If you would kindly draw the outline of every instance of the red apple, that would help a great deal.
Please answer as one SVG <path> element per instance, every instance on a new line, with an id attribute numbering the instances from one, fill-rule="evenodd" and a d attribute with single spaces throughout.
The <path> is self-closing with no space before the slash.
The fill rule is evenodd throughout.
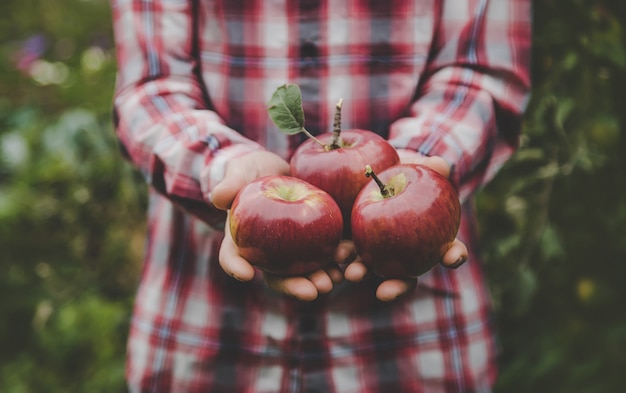
<path id="1" fill-rule="evenodd" d="M 355 202 L 351 216 L 352 230 L 352 240 L 363 263 L 379 276 L 391 278 L 406 278 L 419 276 L 430 270 L 439 262 L 454 240 L 459 229 L 461 210 L 457 191 L 448 179 L 429 167 L 413 164 L 400 164 L 381 171 L 378 177 L 368 168 L 369 173 L 374 179 L 361 190 Z"/>
<path id="2" fill-rule="evenodd" d="M 343 213 L 344 221 L 344 234 L 345 238 L 350 238 L 350 217 L 353 205 L 357 195 L 361 189 L 369 180 L 363 176 L 363 169 L 367 163 L 379 171 L 399 163 L 399 157 L 396 150 L 385 139 L 371 131 L 355 129 L 341 131 L 340 139 L 336 147 L 332 147 L 333 133 L 330 132 L 317 136 L 317 140 L 310 139 L 302 143 L 294 153 L 290 161 L 291 174 L 312 184 L 329 193 L 335 200 Z"/>
<path id="3" fill-rule="evenodd" d="M 361 175 L 364 165 L 369 164 L 380 171 L 399 163 L 399 157 L 395 149 L 383 138 L 372 131 L 357 129 L 341 131 L 341 111 L 343 98 L 336 105 L 335 119 L 332 132 L 326 133 L 316 137 L 306 130 L 301 91 L 296 84 L 278 86 L 268 103 L 268 115 L 283 133 L 293 135 L 301 132 L 306 134 L 309 139 L 300 145 L 290 160 L 291 174 L 308 182 L 329 193 L 337 202 L 343 214 L 344 220 L 344 237 L 350 238 L 350 216 L 355 197 L 368 180 Z"/>
<path id="4" fill-rule="evenodd" d="M 283 276 L 302 275 L 312 272 L 328 264 L 332 259 L 333 254 L 342 237 L 343 220 L 340 209 L 330 195 L 322 190 L 302 180 L 288 176 L 266 176 L 249 183 L 237 195 L 230 210 L 230 228 L 232 239 L 237 246 L 240 254 L 253 265 L 267 272 Z"/>

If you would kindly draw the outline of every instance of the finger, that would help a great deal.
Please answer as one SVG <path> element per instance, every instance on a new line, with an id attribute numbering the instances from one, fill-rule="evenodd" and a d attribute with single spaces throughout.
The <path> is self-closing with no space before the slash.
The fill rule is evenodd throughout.
<path id="1" fill-rule="evenodd" d="M 346 280 L 353 282 L 359 282 L 363 280 L 367 275 L 369 271 L 367 267 L 360 261 L 356 260 L 347 266 L 344 272 L 344 276 Z"/>
<path id="2" fill-rule="evenodd" d="M 381 283 L 378 287 L 376 293 L 376 297 L 381 301 L 385 302 L 394 300 L 403 295 L 411 291 L 416 287 L 417 283 L 417 279 L 400 280 L 402 279 L 390 279 Z"/>
<path id="3" fill-rule="evenodd" d="M 230 239 L 225 239 L 222 243 L 219 254 L 219 262 L 221 267 L 227 274 L 240 281 L 249 281 L 253 279 L 255 273 L 254 269 L 247 260 L 241 257 L 237 252 L 236 248 Z"/>
<path id="4" fill-rule="evenodd" d="M 265 272 L 264 277 L 267 284 L 270 288 L 279 293 L 296 298 L 302 301 L 312 301 L 316 299 L 318 295 L 318 291 L 314 283 L 304 277 L 279 277 Z"/>
<path id="5" fill-rule="evenodd" d="M 338 246 L 335 251 L 334 260 L 336 263 L 341 264 L 352 262 L 357 256 L 356 250 L 352 241 L 348 240 L 342 240 Z"/>
<path id="6" fill-rule="evenodd" d="M 333 284 L 338 284 L 344 281 L 344 277 L 343 273 L 335 263 L 332 263 L 327 266 L 324 269 L 331 280 Z"/>
<path id="7" fill-rule="evenodd" d="M 225 229 L 225 235 L 220 248 L 218 257 L 219 263 L 222 268 L 227 274 L 240 281 L 249 281 L 254 277 L 255 271 L 252 265 L 245 259 L 240 256 L 236 246 L 232 239 L 230 232 L 228 219 L 227 218 Z"/>
<path id="8" fill-rule="evenodd" d="M 468 250 L 465 244 L 456 238 L 448 250 L 444 255 L 441 262 L 444 267 L 455 269 L 462 265 L 468 258 Z"/>
<path id="9" fill-rule="evenodd" d="M 325 270 L 321 269 L 311 273 L 308 277 L 309 279 L 317 289 L 318 293 L 329 293 L 333 288 L 333 282 L 331 278 Z"/>

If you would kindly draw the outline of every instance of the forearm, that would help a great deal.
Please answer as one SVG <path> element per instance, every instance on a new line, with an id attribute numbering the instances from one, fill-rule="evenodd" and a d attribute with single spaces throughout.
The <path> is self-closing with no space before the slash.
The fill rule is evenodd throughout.
<path id="1" fill-rule="evenodd" d="M 223 214 L 215 209 L 210 202 L 208 196 L 213 187 L 222 179 L 226 162 L 248 152 L 260 149 L 258 145 L 249 141 L 220 123 L 213 112 L 205 109 L 191 109 L 186 105 L 179 103 L 178 99 L 187 100 L 186 96 L 180 97 L 149 94 L 143 90 L 153 90 L 157 87 L 143 86 L 129 90 L 128 94 L 118 96 L 115 106 L 117 135 L 125 155 L 143 174 L 150 185 L 188 212 L 213 225 L 219 224 L 224 218 Z"/>
<path id="2" fill-rule="evenodd" d="M 149 183 L 158 191 L 187 211 L 212 224 L 223 219 L 223 214 L 215 209 L 207 198 L 213 186 L 221 180 L 226 162 L 250 151 L 262 149 L 259 145 L 245 138 L 235 131 L 227 127 L 215 112 L 210 110 L 202 84 L 196 72 L 197 61 L 193 44 L 193 15 L 191 2 L 148 7 L 145 2 L 126 0 L 117 0 L 113 2 L 114 16 L 114 28 L 118 61 L 118 75 L 114 103 L 116 131 L 121 145 L 128 159 L 140 169 Z M 166 36 L 166 27 L 172 24 L 184 24 L 174 31 Z"/>
<path id="3" fill-rule="evenodd" d="M 489 181 L 501 166 L 514 152 L 518 144 L 522 114 L 527 102 L 529 91 L 530 17 L 528 0 L 513 0 L 499 2 L 478 2 L 475 9 L 466 11 L 465 19 L 460 19 L 455 7 L 456 0 L 446 1 L 441 13 L 441 22 L 434 51 L 422 80 L 418 93 L 408 116 L 395 122 L 390 128 L 390 140 L 397 148 L 408 148 L 426 155 L 437 155 L 446 159 L 452 168 L 451 178 L 460 190 L 462 200 L 466 198 L 479 187 Z"/>

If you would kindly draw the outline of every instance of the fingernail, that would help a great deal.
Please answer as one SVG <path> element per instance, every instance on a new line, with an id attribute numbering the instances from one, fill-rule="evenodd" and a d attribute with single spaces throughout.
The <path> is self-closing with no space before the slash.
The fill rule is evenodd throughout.
<path id="1" fill-rule="evenodd" d="M 461 266 L 467 260 L 467 256 L 461 256 L 451 265 L 449 265 L 449 268 L 455 269 Z"/>

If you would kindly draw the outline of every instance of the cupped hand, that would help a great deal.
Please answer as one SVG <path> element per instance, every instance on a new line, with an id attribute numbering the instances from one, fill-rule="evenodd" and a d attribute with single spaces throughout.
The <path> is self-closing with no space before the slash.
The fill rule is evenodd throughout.
<path id="1" fill-rule="evenodd" d="M 266 151 L 250 152 L 230 162 L 226 168 L 224 178 L 211 192 L 211 200 L 216 207 L 225 210 L 229 209 L 237 194 L 245 185 L 260 177 L 272 175 L 289 175 L 290 171 L 289 164 L 276 154 Z M 313 301 L 321 294 L 330 292 L 335 284 L 341 282 L 344 274 L 331 262 L 327 267 L 318 270 L 306 276 L 288 277 L 282 277 L 266 273 L 262 274 L 268 286 L 279 293 L 296 298 L 303 301 Z M 225 234 L 219 253 L 219 264 L 225 272 L 239 281 L 249 281 L 254 278 L 256 270 L 249 262 L 240 255 L 230 233 L 229 218 L 226 219 Z"/>
<path id="2" fill-rule="evenodd" d="M 408 279 L 389 279 L 382 282 L 378 287 L 376 291 L 376 297 L 382 301 L 390 301 L 410 292 L 417 286 L 417 279 L 413 278 Z M 442 157 L 428 157 L 412 151 L 406 150 L 398 150 L 401 163 L 414 163 L 428 166 L 445 176 L 449 178 L 450 172 L 450 166 Z M 468 252 L 466 245 L 456 238 L 440 261 L 442 265 L 448 268 L 456 268 L 460 266 L 467 260 Z M 353 262 L 349 263 L 344 272 L 345 279 L 352 282 L 357 282 L 361 281 L 372 274 L 364 264 L 357 257 Z M 349 247 L 354 245 L 345 244 L 344 247 Z"/>
<path id="3" fill-rule="evenodd" d="M 218 208 L 224 210 L 229 209 L 237 194 L 245 185 L 258 178 L 271 175 L 290 175 L 290 166 L 284 159 L 277 155 L 268 151 L 254 151 L 229 161 L 225 169 L 224 177 L 221 182 L 216 185 L 211 192 L 211 202 Z"/>

